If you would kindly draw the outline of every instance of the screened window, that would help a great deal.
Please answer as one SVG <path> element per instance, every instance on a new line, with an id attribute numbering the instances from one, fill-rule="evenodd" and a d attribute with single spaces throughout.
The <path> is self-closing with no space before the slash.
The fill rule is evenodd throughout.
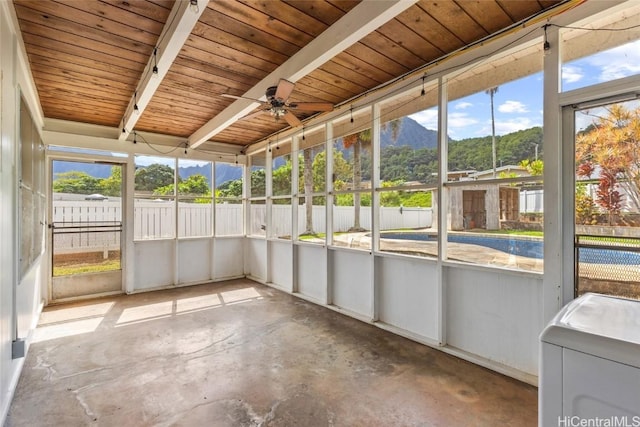
<path id="1" fill-rule="evenodd" d="M 21 98 L 20 111 L 20 172 L 19 176 L 20 180 L 19 194 L 21 210 L 19 218 L 20 236 L 20 277 L 24 276 L 37 258 L 42 253 L 44 245 L 45 203 L 45 182 L 44 178 L 45 162 L 45 152 L 43 144 L 35 124 L 25 102 Z"/>
<path id="2" fill-rule="evenodd" d="M 325 243 L 326 237 L 326 198 L 324 194 L 326 187 L 326 162 L 325 137 L 324 126 L 314 131 L 307 131 L 305 138 L 299 141 L 298 161 L 299 165 L 299 176 L 298 221 L 298 240 L 313 243 Z"/>
<path id="3" fill-rule="evenodd" d="M 438 165 L 438 112 L 437 105 L 407 116 L 386 120 L 387 116 L 394 117 L 398 109 L 403 109 L 407 105 L 419 102 L 423 105 L 437 102 L 437 85 L 433 83 L 426 86 L 424 96 L 420 92 L 412 93 L 400 99 L 396 99 L 383 106 L 380 145 L 380 185 L 375 189 L 380 201 L 379 220 L 380 234 L 379 249 L 384 252 L 415 256 L 432 257 L 437 256 L 437 237 L 438 229 L 434 212 L 437 183 Z"/>
<path id="4" fill-rule="evenodd" d="M 212 162 L 178 159 L 178 237 L 198 237 L 211 236 L 213 227 L 212 167 Z"/>
<path id="5" fill-rule="evenodd" d="M 279 141 L 271 145 L 269 149 L 272 157 L 272 191 L 270 209 L 271 207 L 271 230 L 270 237 L 285 239 L 291 239 L 292 229 L 292 219 L 293 215 L 292 208 L 292 147 L 291 140 Z"/>
<path id="6" fill-rule="evenodd" d="M 542 69 L 542 53 L 526 46 L 509 56 L 493 58 L 452 76 L 448 83 L 447 128 L 448 141 L 447 150 L 448 171 L 445 185 L 448 213 L 447 259 L 486 265 L 533 271 L 542 271 L 543 214 L 539 209 L 542 197 L 543 147 L 542 113 L 543 105 L 543 76 L 541 72 L 531 74 L 530 70 L 511 58 L 518 57 L 538 70 Z M 502 73 L 495 73 L 496 66 L 501 66 Z"/>
<path id="7" fill-rule="evenodd" d="M 140 240 L 167 238 L 172 238 L 176 236 L 176 191 L 175 186 L 177 181 L 176 172 L 176 159 L 170 158 L 137 155 L 135 159 L 134 210 L 134 238 Z"/>
<path id="8" fill-rule="evenodd" d="M 238 235 L 242 235 L 244 231 L 243 186 L 243 166 L 238 164 L 215 162 L 215 233 L 217 236 Z"/>
<path id="9" fill-rule="evenodd" d="M 247 231 L 249 235 L 266 237 L 267 233 L 266 194 L 266 151 L 254 154 L 249 159 L 249 165 L 250 175 L 249 192 L 250 196 L 249 201 L 249 225 Z"/>

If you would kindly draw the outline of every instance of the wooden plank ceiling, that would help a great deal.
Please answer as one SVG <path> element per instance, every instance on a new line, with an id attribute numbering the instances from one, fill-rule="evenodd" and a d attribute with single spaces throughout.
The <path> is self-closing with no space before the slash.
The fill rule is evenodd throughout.
<path id="1" fill-rule="evenodd" d="M 45 117 L 101 125 L 120 130 L 128 107 L 147 67 L 174 6 L 174 0 L 14 0 L 15 10 L 32 73 Z M 284 1 L 212 0 L 208 4 L 135 125 L 135 131 L 165 134 L 187 139 L 235 101 L 221 94 L 243 95 L 355 8 L 359 2 L 350 0 L 288 0 Z M 504 0 L 420 0 L 298 80 L 289 102 L 319 101 L 339 104 L 465 46 L 558 4 L 561 0 L 515 1 Z M 256 142 L 290 125 L 265 113 L 252 118 L 235 121 L 211 137 L 211 141 L 242 146 Z M 295 113 L 302 121 L 315 112 Z"/>

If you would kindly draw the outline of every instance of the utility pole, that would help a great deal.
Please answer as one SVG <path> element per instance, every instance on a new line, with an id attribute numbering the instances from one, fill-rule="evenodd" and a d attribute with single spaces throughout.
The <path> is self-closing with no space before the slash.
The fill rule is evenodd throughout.
<path id="1" fill-rule="evenodd" d="M 494 104 L 494 94 L 498 91 L 498 87 L 496 86 L 484 91 L 490 95 L 491 103 L 491 111 L 492 133 L 492 156 L 493 174 L 493 178 L 496 178 L 496 151 L 495 128 Z"/>

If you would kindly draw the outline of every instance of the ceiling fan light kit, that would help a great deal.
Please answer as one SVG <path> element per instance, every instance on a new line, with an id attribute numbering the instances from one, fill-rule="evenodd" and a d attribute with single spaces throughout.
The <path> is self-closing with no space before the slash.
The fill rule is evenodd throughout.
<path id="1" fill-rule="evenodd" d="M 314 112 L 319 112 L 332 111 L 334 107 L 332 103 L 324 102 L 287 102 L 295 87 L 295 84 L 285 79 L 280 79 L 278 85 L 268 87 L 265 92 L 266 101 L 246 97 L 227 94 L 223 94 L 222 96 L 234 99 L 248 99 L 262 104 L 257 111 L 251 113 L 239 119 L 244 120 L 253 118 L 266 112 L 277 121 L 283 119 L 292 127 L 302 126 L 302 122 L 291 110 Z"/>

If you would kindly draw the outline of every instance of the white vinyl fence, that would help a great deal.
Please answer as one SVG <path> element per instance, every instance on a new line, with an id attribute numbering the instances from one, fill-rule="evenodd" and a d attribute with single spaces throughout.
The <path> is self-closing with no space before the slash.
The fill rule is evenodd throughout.
<path id="1" fill-rule="evenodd" d="M 409 228 L 429 228 L 432 224 L 432 208 L 412 208 L 382 207 L 380 211 L 380 229 L 385 230 Z M 274 236 L 289 236 L 291 232 L 291 210 L 290 205 L 272 205 L 272 223 Z M 354 226 L 354 208 L 349 206 L 333 206 L 333 232 L 345 232 Z M 254 204 L 251 208 L 250 234 L 259 235 L 264 235 L 266 227 L 266 206 Z M 312 211 L 313 231 L 317 233 L 326 233 L 326 206 L 313 206 Z M 360 207 L 360 227 L 371 231 L 371 207 Z M 306 206 L 301 204 L 298 208 L 298 231 L 303 232 L 307 229 L 306 218 Z"/>
<path id="2" fill-rule="evenodd" d="M 537 190 L 520 190 L 520 213 L 543 213 L 543 196 L 544 192 L 541 188 Z"/>
<path id="3" fill-rule="evenodd" d="M 136 200 L 134 208 L 134 240 L 162 238 L 170 238 L 176 235 L 183 237 L 212 236 L 212 204 L 178 203 L 178 222 L 176 231 L 175 203 L 171 201 Z M 122 222 L 121 202 L 112 200 L 98 201 L 69 201 L 53 200 L 53 223 L 63 223 L 86 224 L 100 222 Z M 86 250 L 119 250 L 119 233 L 108 233 L 91 233 L 61 234 L 56 236 L 55 253 L 76 252 Z M 380 209 L 380 230 L 411 228 L 429 228 L 432 223 L 432 208 L 404 208 L 390 207 Z M 243 231 L 243 204 L 216 204 L 216 236 L 241 235 Z M 291 205 L 272 205 L 273 236 L 291 236 Z M 354 224 L 354 207 L 333 206 L 334 232 L 348 231 Z M 252 204 L 249 234 L 265 235 L 266 230 L 266 204 Z M 326 234 L 326 206 L 313 206 L 313 231 Z M 371 229 L 371 207 L 360 207 L 360 226 L 366 229 Z M 306 206 L 301 204 L 298 208 L 298 227 L 301 232 L 306 230 Z"/>

